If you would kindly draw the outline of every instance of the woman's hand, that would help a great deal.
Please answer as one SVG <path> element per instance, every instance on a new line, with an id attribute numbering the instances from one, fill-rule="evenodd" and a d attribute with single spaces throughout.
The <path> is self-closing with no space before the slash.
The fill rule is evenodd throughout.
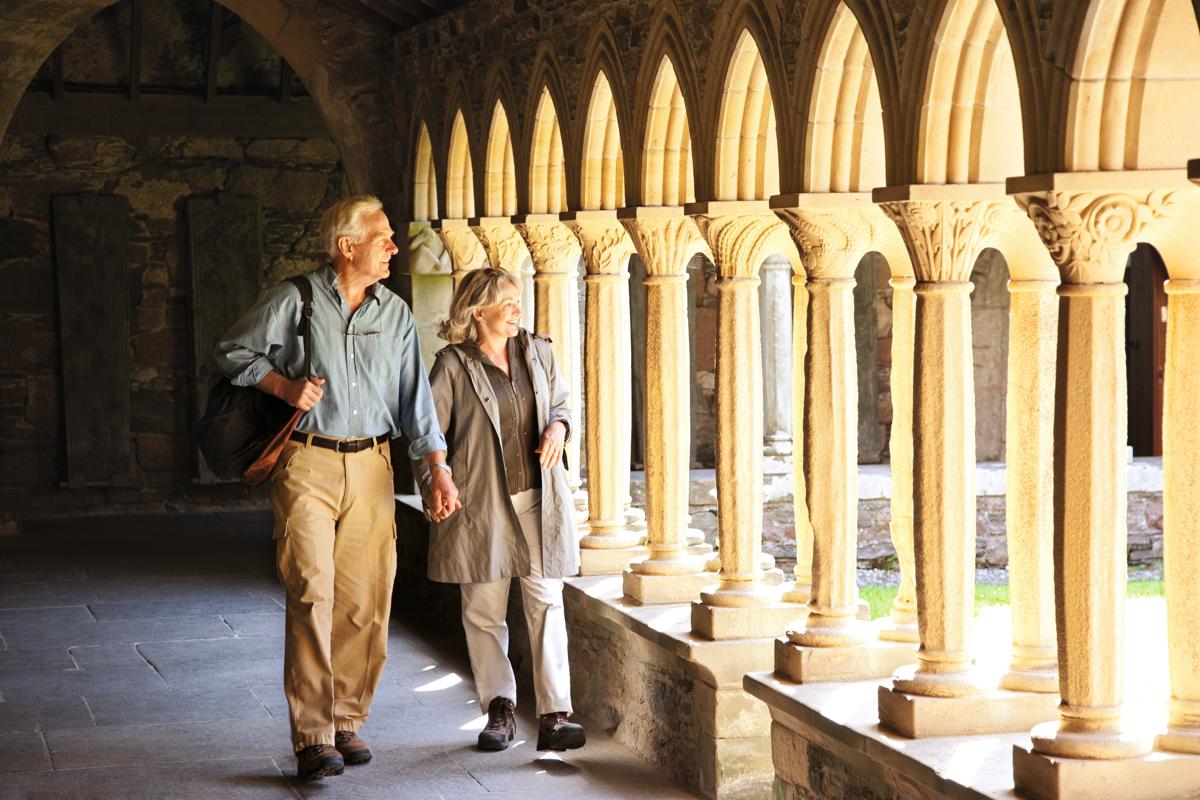
<path id="1" fill-rule="evenodd" d="M 543 469 L 551 469 L 561 461 L 564 449 L 566 434 L 566 425 L 562 422 L 557 420 L 549 424 L 543 434 L 540 444 L 534 451 L 540 455 L 540 464 Z"/>

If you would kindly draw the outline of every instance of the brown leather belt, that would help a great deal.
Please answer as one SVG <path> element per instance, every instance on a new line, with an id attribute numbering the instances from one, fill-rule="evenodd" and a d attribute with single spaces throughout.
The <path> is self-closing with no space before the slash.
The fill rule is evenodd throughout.
<path id="1" fill-rule="evenodd" d="M 342 453 L 354 453 L 374 447 L 387 441 L 388 437 L 385 433 L 375 437 L 356 439 L 336 439 L 298 431 L 294 431 L 289 438 L 293 441 L 309 444 Z"/>

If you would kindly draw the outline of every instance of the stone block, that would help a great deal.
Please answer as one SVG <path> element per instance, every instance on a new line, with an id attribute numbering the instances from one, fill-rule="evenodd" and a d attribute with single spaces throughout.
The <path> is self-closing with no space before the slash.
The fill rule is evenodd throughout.
<path id="1" fill-rule="evenodd" d="M 808 610 L 803 606 L 790 603 L 772 603 L 764 606 L 746 607 L 714 607 L 698 601 L 692 603 L 692 628 L 695 633 L 713 640 L 774 638 L 789 629 L 793 629 L 805 616 Z"/>
<path id="2" fill-rule="evenodd" d="M 1058 758 L 1032 752 L 1030 748 L 1019 744 L 1013 746 L 1013 775 L 1016 791 L 1037 800 L 1105 800 L 1119 796 L 1123 800 L 1158 800 L 1195 797 L 1200 786 L 1200 756 L 1157 752 L 1138 758 L 1102 760 Z"/>
<path id="3" fill-rule="evenodd" d="M 888 686 L 880 686 L 878 692 L 880 724 L 908 738 L 973 735 L 1031 730 L 1037 724 L 1058 719 L 1059 697 L 1055 694 L 991 690 L 964 697 L 929 697 L 902 693 Z"/>
<path id="4" fill-rule="evenodd" d="M 235 139 L 198 137 L 190 137 L 183 140 L 179 143 L 178 153 L 181 157 L 190 158 L 211 158 L 224 160 L 241 161 L 246 157 L 242 147 Z"/>
<path id="5" fill-rule="evenodd" d="M 175 204 L 183 197 L 191 192 L 191 188 L 187 183 L 177 180 L 147 178 L 137 173 L 127 173 L 120 180 L 114 190 L 115 194 L 126 197 L 129 201 L 132 212 L 153 219 L 174 220 L 176 216 Z"/>
<path id="6" fill-rule="evenodd" d="M 767 735 L 753 737 L 716 739 L 701 735 L 699 744 L 700 778 L 700 790 L 705 796 L 730 800 L 757 800 L 769 794 L 774 775 L 771 754 L 771 737 Z"/>
<path id="7" fill-rule="evenodd" d="M 777 722 L 771 722 L 771 747 L 775 773 L 778 778 L 802 788 L 807 788 L 809 775 L 808 742 L 804 737 Z"/>
<path id="8" fill-rule="evenodd" d="M 645 547 L 633 547 L 631 548 L 599 549 L 581 548 L 580 553 L 581 559 L 580 576 L 602 575 L 620 575 L 627 569 L 630 563 L 647 558 L 648 552 Z"/>
<path id="9" fill-rule="evenodd" d="M 888 677 L 901 667 L 916 662 L 916 648 L 913 644 L 875 640 L 854 646 L 840 647 L 807 647 L 794 644 L 785 638 L 775 640 L 775 671 L 798 683 L 836 682 L 875 679 Z"/>
<path id="10" fill-rule="evenodd" d="M 339 161 L 339 153 L 333 141 L 328 139 L 260 139 L 251 142 L 246 149 L 246 155 L 249 159 L 293 165 L 331 167 Z"/>
<path id="11" fill-rule="evenodd" d="M 716 738 L 750 737 L 764 735 L 771 723 L 770 710 L 766 705 L 740 688 L 715 688 L 701 683 L 696 685 L 695 692 L 697 717 L 701 731 Z"/>
<path id="12" fill-rule="evenodd" d="M 623 575 L 623 591 L 626 596 L 643 605 L 691 602 L 698 597 L 701 591 L 711 589 L 720 582 L 716 573 L 705 572 L 683 575 L 643 575 L 627 569 Z"/>

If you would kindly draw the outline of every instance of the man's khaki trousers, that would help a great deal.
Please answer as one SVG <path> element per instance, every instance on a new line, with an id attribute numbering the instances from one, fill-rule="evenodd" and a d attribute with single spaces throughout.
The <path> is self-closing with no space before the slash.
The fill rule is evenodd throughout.
<path id="1" fill-rule="evenodd" d="M 287 595 L 284 690 L 288 701 L 294 751 L 318 744 L 334 744 L 335 731 L 356 731 L 365 721 L 385 663 L 391 593 L 396 567 L 394 499 L 390 451 L 386 443 L 350 454 L 297 442 L 286 443 L 272 479 L 277 565 Z"/>

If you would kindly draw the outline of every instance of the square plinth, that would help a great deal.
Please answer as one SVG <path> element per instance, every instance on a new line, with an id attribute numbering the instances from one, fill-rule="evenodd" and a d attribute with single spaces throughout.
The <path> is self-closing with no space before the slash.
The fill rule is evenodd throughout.
<path id="1" fill-rule="evenodd" d="M 712 589 L 720 582 L 718 573 L 706 572 L 681 575 L 644 575 L 626 569 L 623 576 L 623 591 L 626 596 L 644 605 L 691 602 L 699 596 L 701 591 Z"/>
<path id="2" fill-rule="evenodd" d="M 902 693 L 888 686 L 880 686 L 878 692 L 879 722 L 889 729 L 909 738 L 970 735 L 1028 731 L 1038 724 L 1058 719 L 1058 694 L 1007 691 L 997 689 L 963 697 L 929 697 Z"/>
<path id="3" fill-rule="evenodd" d="M 876 679 L 888 677 L 901 667 L 916 662 L 916 646 L 912 644 L 874 640 L 853 646 L 835 647 L 810 647 L 794 644 L 784 637 L 775 642 L 775 669 L 778 674 L 798 683 L 834 682 Z"/>
<path id="4" fill-rule="evenodd" d="M 1105 760 L 1058 758 L 1035 753 L 1024 745 L 1013 745 L 1013 777 L 1017 791 L 1036 800 L 1098 800 L 1118 797 L 1122 800 L 1160 800 L 1164 798 L 1191 798 L 1200 795 L 1200 756 L 1157 752 L 1142 757 Z"/>
<path id="5" fill-rule="evenodd" d="M 807 615 L 807 608 L 802 605 L 778 602 L 756 607 L 732 607 L 712 606 L 699 602 L 693 602 L 691 615 L 693 632 L 714 640 L 735 639 L 774 638 L 782 632 L 801 626 Z"/>
<path id="6" fill-rule="evenodd" d="M 641 547 L 606 549 L 598 549 L 580 548 L 580 576 L 615 575 L 622 574 L 632 562 L 645 559 L 648 555 L 647 547 Z"/>

